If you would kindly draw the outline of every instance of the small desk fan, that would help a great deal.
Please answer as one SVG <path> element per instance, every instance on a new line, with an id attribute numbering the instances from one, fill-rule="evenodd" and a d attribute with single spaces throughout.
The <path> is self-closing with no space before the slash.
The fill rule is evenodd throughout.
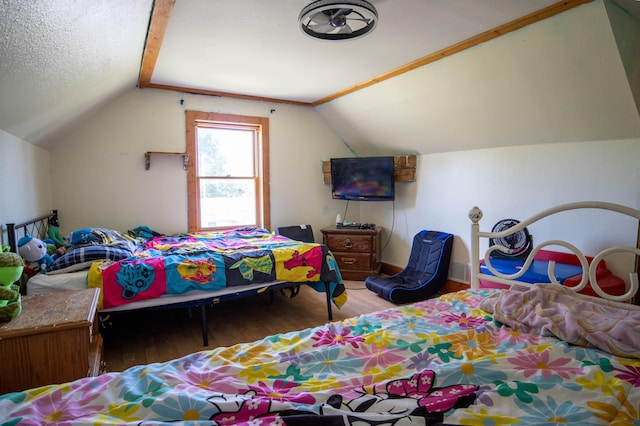
<path id="1" fill-rule="evenodd" d="M 524 260 L 532 250 L 532 238 L 527 228 L 525 228 L 500 238 L 489 238 L 489 246 L 500 245 L 508 249 L 507 253 L 497 250 L 492 252 L 491 258 L 501 259 Z M 491 232 L 502 232 L 520 223 L 517 219 L 502 219 L 494 225 Z"/>

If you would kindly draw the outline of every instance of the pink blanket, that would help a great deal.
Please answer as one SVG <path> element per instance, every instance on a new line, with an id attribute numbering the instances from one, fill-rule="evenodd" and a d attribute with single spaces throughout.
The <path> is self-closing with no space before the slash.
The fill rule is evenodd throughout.
<path id="1" fill-rule="evenodd" d="M 515 286 L 508 290 L 494 294 L 481 303 L 480 308 L 493 314 L 494 319 L 519 331 L 531 334 L 552 335 L 572 344 L 595 347 L 616 355 L 640 359 L 640 311 L 622 308 L 602 299 L 593 298 L 588 300 L 577 296 L 575 292 L 566 287 L 540 284 L 525 287 Z"/>

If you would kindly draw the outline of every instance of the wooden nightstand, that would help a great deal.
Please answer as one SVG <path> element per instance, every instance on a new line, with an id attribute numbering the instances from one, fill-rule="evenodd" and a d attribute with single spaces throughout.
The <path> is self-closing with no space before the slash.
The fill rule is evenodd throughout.
<path id="1" fill-rule="evenodd" d="M 320 230 L 323 234 L 323 242 L 333 254 L 336 259 L 343 279 L 363 281 L 367 276 L 379 274 L 381 267 L 381 243 L 380 238 L 381 230 L 378 226 L 376 229 L 365 229 L 339 228 L 332 226 Z"/>
<path id="2" fill-rule="evenodd" d="M 99 290 L 93 288 L 79 291 L 68 291 L 22 297 L 22 313 L 12 321 L 0 324 L 0 394 L 52 384 L 64 383 L 83 377 L 99 375 L 102 359 L 102 339 L 95 324 Z"/>

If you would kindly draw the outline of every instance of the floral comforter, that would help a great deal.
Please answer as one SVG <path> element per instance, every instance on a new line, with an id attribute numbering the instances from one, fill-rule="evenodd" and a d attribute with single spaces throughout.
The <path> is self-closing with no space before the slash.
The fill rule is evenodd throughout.
<path id="1" fill-rule="evenodd" d="M 138 242 L 136 249 L 131 256 L 115 261 L 93 262 L 88 272 L 88 286 L 101 289 L 101 308 L 110 308 L 134 301 L 151 299 L 167 294 L 182 294 L 194 290 L 214 291 L 234 286 L 239 288 L 248 284 L 270 283 L 275 281 L 308 283 L 319 291 L 325 291 L 328 282 L 333 302 L 339 307 L 346 302 L 346 292 L 334 257 L 325 245 L 312 243 L 303 243 L 278 235 L 274 235 L 264 228 L 240 228 L 221 232 L 202 232 L 169 236 L 158 236 Z"/>
<path id="2" fill-rule="evenodd" d="M 190 420 L 197 424 L 287 425 L 320 424 L 324 425 L 519 424 L 627 425 L 640 423 L 640 360 L 615 356 L 601 350 L 572 345 L 553 337 L 525 334 L 494 321 L 491 315 L 478 308 L 481 302 L 492 294 L 508 290 L 472 290 L 443 295 L 438 298 L 377 312 L 311 329 L 268 337 L 255 342 L 195 353 L 166 363 L 138 366 L 119 373 L 110 373 L 65 384 L 0 396 L 0 420 L 8 424 L 85 423 L 151 424 Z"/>

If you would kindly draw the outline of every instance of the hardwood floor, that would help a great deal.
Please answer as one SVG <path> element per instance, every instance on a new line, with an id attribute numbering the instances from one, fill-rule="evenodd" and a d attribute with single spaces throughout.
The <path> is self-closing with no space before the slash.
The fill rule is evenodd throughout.
<path id="1" fill-rule="evenodd" d="M 257 340 L 267 336 L 322 325 L 328 321 L 325 294 L 303 285 L 298 295 L 291 300 L 276 291 L 272 302 L 267 294 L 219 303 L 207 309 L 209 345 L 204 348 L 202 340 L 200 309 L 194 309 L 191 319 L 185 309 L 144 311 L 112 315 L 106 322 L 107 326 L 102 333 L 104 341 L 104 356 L 107 371 L 121 371 L 135 365 L 167 361 L 193 352 Z M 337 321 L 390 307 L 397 306 L 365 288 L 364 281 L 345 281 L 349 301 L 340 309 L 333 306 L 333 320 Z"/>

